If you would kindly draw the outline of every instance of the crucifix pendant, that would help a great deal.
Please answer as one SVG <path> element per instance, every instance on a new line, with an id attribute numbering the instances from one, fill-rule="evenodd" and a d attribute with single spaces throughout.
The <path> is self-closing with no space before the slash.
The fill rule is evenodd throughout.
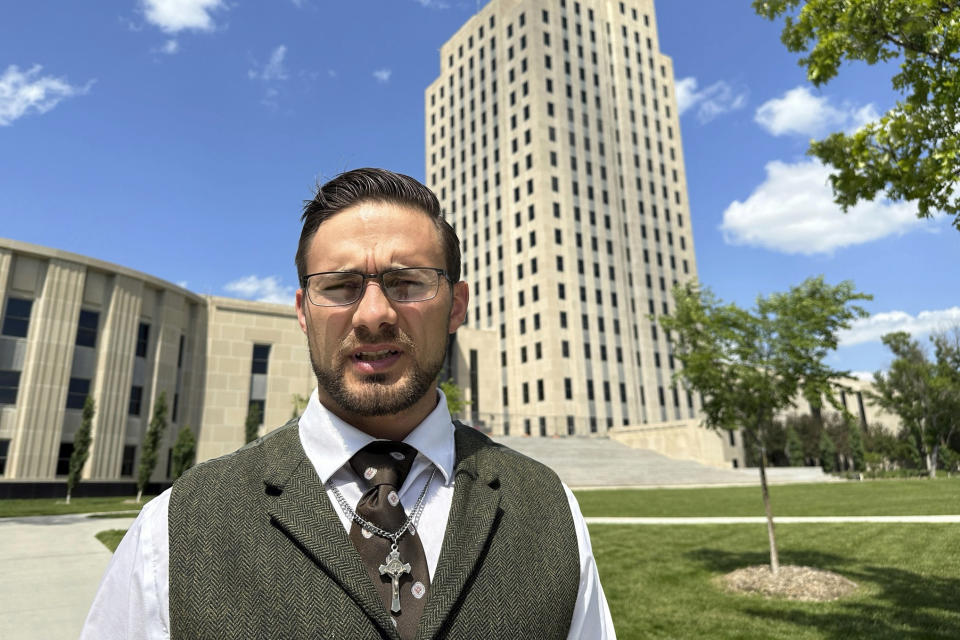
<path id="1" fill-rule="evenodd" d="M 402 575 L 410 572 L 412 566 L 408 563 L 403 563 L 399 557 L 399 552 L 395 544 L 392 548 L 385 561 L 386 563 L 379 566 L 380 575 L 387 575 L 391 578 L 392 584 L 392 594 L 391 611 L 394 613 L 399 613 L 401 609 L 399 595 L 399 580 Z"/>

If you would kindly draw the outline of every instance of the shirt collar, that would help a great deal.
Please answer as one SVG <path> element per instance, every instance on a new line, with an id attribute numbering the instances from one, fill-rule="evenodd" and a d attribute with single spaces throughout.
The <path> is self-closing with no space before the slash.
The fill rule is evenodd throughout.
<path id="1" fill-rule="evenodd" d="M 355 453 L 376 439 L 340 419 L 319 402 L 317 390 L 313 390 L 303 415 L 299 418 L 299 434 L 304 451 L 315 469 L 322 483 L 326 483 L 332 475 L 346 464 Z M 444 394 L 437 388 L 438 401 L 434 410 L 403 440 L 437 467 L 444 477 L 445 485 L 452 479 L 455 456 L 454 430 Z"/>

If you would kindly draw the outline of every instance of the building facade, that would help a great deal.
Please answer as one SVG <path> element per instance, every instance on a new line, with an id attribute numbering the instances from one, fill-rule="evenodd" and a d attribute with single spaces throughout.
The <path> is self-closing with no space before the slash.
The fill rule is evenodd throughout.
<path id="1" fill-rule="evenodd" d="M 425 91 L 426 181 L 439 197 L 462 242 L 464 274 L 472 295 L 468 326 L 497 332 L 498 408 L 480 416 L 496 435 L 602 435 L 628 427 L 635 430 L 667 423 L 697 423 L 698 399 L 671 382 L 677 366 L 655 317 L 673 310 L 672 285 L 697 277 L 672 63 L 659 49 L 652 0 L 490 0 L 442 46 L 440 75 Z M 720 441 L 718 458 L 727 466 L 743 447 Z"/>

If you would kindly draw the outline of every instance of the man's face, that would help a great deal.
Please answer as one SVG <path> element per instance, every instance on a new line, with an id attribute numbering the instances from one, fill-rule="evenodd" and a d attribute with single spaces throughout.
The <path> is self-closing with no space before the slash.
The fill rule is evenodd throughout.
<path id="1" fill-rule="evenodd" d="M 467 284 L 462 282 L 452 285 L 442 278 L 437 296 L 430 300 L 406 303 L 390 301 L 375 280 L 367 280 L 361 300 L 347 306 L 327 307 L 313 305 L 301 288 L 295 296 L 300 326 L 307 336 L 312 366 L 317 376 L 320 402 L 342 418 L 356 425 L 358 418 L 409 413 L 422 419 L 435 405 L 435 380 L 443 365 L 448 334 L 454 332 L 464 320 L 468 296 Z M 364 202 L 339 212 L 321 224 L 309 245 L 306 258 L 307 272 L 351 271 L 369 274 L 404 267 L 446 267 L 439 231 L 430 216 L 416 209 L 388 203 Z"/>

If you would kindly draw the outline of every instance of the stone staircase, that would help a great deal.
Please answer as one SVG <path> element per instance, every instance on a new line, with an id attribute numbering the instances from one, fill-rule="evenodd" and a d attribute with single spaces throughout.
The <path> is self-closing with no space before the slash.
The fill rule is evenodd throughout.
<path id="1" fill-rule="evenodd" d="M 716 486 L 721 485 L 759 485 L 759 473 L 757 469 L 723 469 L 711 467 L 692 461 L 672 459 L 650 450 L 634 449 L 608 438 L 598 437 L 556 437 L 552 438 L 504 436 L 494 440 L 545 464 L 555 470 L 562 480 L 572 488 Z M 835 480 L 830 476 L 826 476 L 820 468 L 802 467 L 798 468 L 776 468 L 768 470 L 768 483 L 773 484 L 822 482 Z"/>

